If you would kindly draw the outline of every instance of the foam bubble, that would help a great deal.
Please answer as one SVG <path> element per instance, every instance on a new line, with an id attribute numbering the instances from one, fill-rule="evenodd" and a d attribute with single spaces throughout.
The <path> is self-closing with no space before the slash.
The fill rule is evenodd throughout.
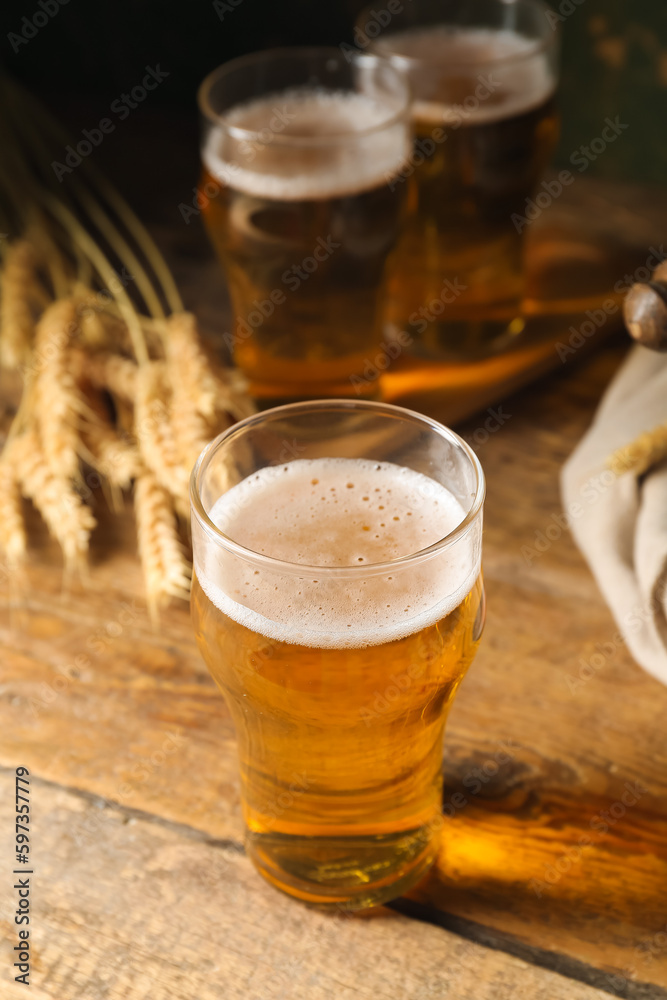
<path id="1" fill-rule="evenodd" d="M 525 113 L 543 104 L 554 93 L 556 81 L 548 56 L 538 41 L 509 30 L 496 30 L 485 28 L 456 28 L 442 25 L 410 30 L 385 36 L 375 43 L 376 50 L 385 55 L 397 55 L 418 61 L 409 69 L 414 95 L 413 114 L 415 118 L 435 124 L 482 124 Z M 476 88 L 487 86 L 478 93 L 488 95 L 476 99 Z M 460 113 L 462 105 L 467 114 Z"/>
<path id="2" fill-rule="evenodd" d="M 295 200 L 345 196 L 378 187 L 397 173 L 409 155 L 410 141 L 407 123 L 402 121 L 380 128 L 394 116 L 394 109 L 363 93 L 296 88 L 237 105 L 224 114 L 226 124 L 259 133 L 260 141 L 231 137 L 220 127 L 210 129 L 203 151 L 204 164 L 214 177 L 234 188 L 254 196 L 279 200 Z M 294 144 L 287 153 L 279 139 L 284 136 L 332 139 L 339 135 L 340 141 L 302 147 Z M 377 127 L 378 131 L 363 136 L 365 130 Z"/>
<path id="3" fill-rule="evenodd" d="M 270 639 L 324 648 L 369 646 L 405 637 L 449 615 L 470 590 L 479 571 L 479 546 L 468 537 L 420 562 L 379 571 L 373 567 L 425 549 L 449 534 L 465 518 L 462 506 L 447 489 L 427 476 L 394 464 L 357 459 L 327 458 L 295 461 L 284 466 L 266 467 L 223 494 L 210 511 L 211 520 L 233 540 L 255 552 L 304 566 L 304 573 L 279 571 L 230 556 L 221 557 L 219 548 L 211 543 L 201 546 L 195 567 L 200 584 L 211 601 L 227 616 Z M 334 577 L 317 571 L 329 567 L 367 567 L 367 571 Z"/>

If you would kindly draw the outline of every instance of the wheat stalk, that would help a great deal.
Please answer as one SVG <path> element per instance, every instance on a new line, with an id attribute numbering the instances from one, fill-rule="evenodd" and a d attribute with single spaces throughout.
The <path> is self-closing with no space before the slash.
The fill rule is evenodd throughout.
<path id="1" fill-rule="evenodd" d="M 207 420 L 212 420 L 216 414 L 219 386 L 203 351 L 198 336 L 195 317 L 190 313 L 180 313 L 170 317 L 166 325 L 165 342 L 170 381 L 174 388 L 179 390 L 184 402 Z"/>
<path id="2" fill-rule="evenodd" d="M 36 418 L 47 461 L 58 476 L 74 479 L 79 475 L 79 424 L 82 414 L 87 412 L 70 367 L 69 346 L 78 327 L 76 307 L 72 298 L 55 302 L 47 309 L 38 323 L 35 344 L 35 356 L 31 371 L 35 372 Z"/>
<path id="3" fill-rule="evenodd" d="M 146 472 L 136 481 L 134 499 L 139 553 L 143 570 L 148 606 L 155 622 L 160 607 L 169 596 L 187 599 L 189 594 L 190 578 L 190 566 L 185 557 L 177 531 L 174 510 L 168 493 L 150 472 Z"/>
<path id="4" fill-rule="evenodd" d="M 101 399 L 91 393 L 87 393 L 87 403 L 97 419 L 84 422 L 81 431 L 82 441 L 85 451 L 84 456 L 109 482 L 111 486 L 120 489 L 129 489 L 133 480 L 141 473 L 143 467 L 138 449 L 133 441 L 121 436 L 111 421 L 107 410 Z"/>
<path id="5" fill-rule="evenodd" d="M 136 387 L 138 368 L 134 362 L 127 358 L 111 352 L 104 352 L 91 354 L 81 349 L 73 349 L 71 355 L 72 370 L 75 374 L 77 381 L 88 380 L 95 388 L 106 390 L 114 396 L 125 402 L 133 404 L 136 396 Z"/>
<path id="6" fill-rule="evenodd" d="M 92 511 L 85 505 L 67 477 L 56 473 L 46 458 L 39 436 L 35 429 L 30 429 L 13 440 L 11 447 L 12 460 L 24 495 L 33 501 L 50 530 L 61 546 L 67 570 L 81 568 L 87 554 L 90 535 L 96 525 Z"/>
<path id="7" fill-rule="evenodd" d="M 182 463 L 187 470 L 191 469 L 202 449 L 212 436 L 211 428 L 215 419 L 218 394 L 218 383 L 199 344 L 195 318 L 190 313 L 182 313 L 171 317 L 166 326 L 165 337 L 167 360 L 167 371 L 172 393 L 172 410 L 176 417 L 173 423 L 176 443 Z"/>
<path id="8" fill-rule="evenodd" d="M 240 377 L 211 363 L 200 341 L 194 317 L 185 312 L 173 278 L 153 241 L 122 199 L 88 162 L 61 186 L 40 163 L 49 163 L 67 141 L 31 97 L 5 78 L 0 78 L 0 122 L 12 135 L 0 158 L 0 217 L 15 238 L 9 246 L 0 245 L 0 364 L 21 366 L 25 387 L 0 460 L 0 541 L 8 562 L 20 563 L 27 548 L 20 493 L 32 501 L 63 550 L 66 572 L 82 567 L 96 519 L 76 489 L 82 478 L 81 462 L 92 465 L 115 501 L 134 481 L 138 542 L 152 615 L 169 597 L 188 598 L 191 571 L 179 536 L 177 515 L 188 515 L 188 470 L 207 440 L 253 408 Z M 102 236 L 104 249 L 92 235 Z"/>
<path id="9" fill-rule="evenodd" d="M 137 373 L 135 407 L 135 434 L 143 461 L 160 485 L 177 500 L 180 513 L 187 509 L 189 472 L 181 463 L 170 411 L 166 364 L 160 361 L 154 361 L 140 367 Z"/>
<path id="10" fill-rule="evenodd" d="M 8 565 L 13 568 L 18 567 L 24 560 L 27 545 L 25 527 L 22 511 L 20 485 L 14 466 L 9 456 L 3 456 L 0 465 L 0 544 L 6 556 Z"/>
<path id="11" fill-rule="evenodd" d="M 34 334 L 34 321 L 31 301 L 35 284 L 35 255 L 34 248 L 28 240 L 23 239 L 12 243 L 6 253 L 3 272 L 0 278 L 0 364 L 5 367 L 12 368 L 18 367 L 28 359 Z"/>

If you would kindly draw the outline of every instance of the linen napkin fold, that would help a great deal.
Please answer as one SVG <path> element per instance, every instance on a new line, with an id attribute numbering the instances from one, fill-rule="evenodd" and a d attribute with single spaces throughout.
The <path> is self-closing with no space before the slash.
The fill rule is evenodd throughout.
<path id="1" fill-rule="evenodd" d="M 630 651 L 640 665 L 663 683 L 667 683 L 667 460 L 666 435 L 652 433 L 667 423 L 667 357 L 636 345 L 602 399 L 592 425 L 562 469 L 561 486 L 565 512 L 571 530 L 596 579 Z"/>

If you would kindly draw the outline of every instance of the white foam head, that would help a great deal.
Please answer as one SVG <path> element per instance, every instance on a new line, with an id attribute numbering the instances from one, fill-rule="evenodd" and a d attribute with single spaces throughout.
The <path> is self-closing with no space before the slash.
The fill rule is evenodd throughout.
<path id="1" fill-rule="evenodd" d="M 223 494 L 210 512 L 210 518 L 227 536 L 255 553 L 305 566 L 303 574 L 296 569 L 288 572 L 221 553 L 220 546 L 208 541 L 196 547 L 195 571 L 203 590 L 218 608 L 235 621 L 272 640 L 324 648 L 344 648 L 368 646 L 399 639 L 433 624 L 451 612 L 469 592 L 480 570 L 480 544 L 473 532 L 425 559 L 376 571 L 375 566 L 419 552 L 446 537 L 464 519 L 464 510 L 452 493 L 431 478 L 395 464 L 358 459 L 324 458 L 265 468 Z M 332 567 L 349 567 L 344 576 L 326 573 Z"/>
<path id="2" fill-rule="evenodd" d="M 205 167 L 218 180 L 249 195 L 280 200 L 295 200 L 336 197 L 368 190 L 383 184 L 401 168 L 410 153 L 409 125 L 405 119 L 394 121 L 395 110 L 363 93 L 299 88 L 249 101 L 225 111 L 225 126 L 210 128 L 202 153 Z M 233 127 L 251 131 L 257 138 L 234 133 Z M 291 145 L 286 142 L 290 136 L 296 141 Z M 307 137 L 314 142 L 299 142 Z"/>
<path id="3" fill-rule="evenodd" d="M 556 80 L 549 53 L 540 42 L 510 30 L 496 30 L 488 28 L 453 27 L 443 25 L 414 29 L 383 36 L 374 45 L 379 54 L 402 56 L 407 60 L 414 96 L 413 113 L 416 118 L 437 124 L 482 124 L 525 113 L 545 103 L 555 90 Z"/>

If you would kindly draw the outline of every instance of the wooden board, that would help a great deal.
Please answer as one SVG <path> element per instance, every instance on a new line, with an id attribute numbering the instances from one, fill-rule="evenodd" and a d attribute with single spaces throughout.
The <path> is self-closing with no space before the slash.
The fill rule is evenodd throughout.
<path id="1" fill-rule="evenodd" d="M 490 614 L 482 647 L 452 710 L 447 736 L 445 808 L 457 790 L 468 800 L 448 821 L 438 867 L 412 895 L 371 917 L 330 923 L 267 888 L 238 854 L 242 834 L 233 730 L 223 701 L 195 650 L 187 607 L 173 606 L 154 632 L 145 611 L 130 514 L 120 520 L 108 518 L 100 495 L 90 578 L 63 595 L 59 555 L 36 516 L 31 518 L 31 563 L 22 593 L 0 568 L 0 766 L 26 765 L 37 775 L 35 849 L 39 867 L 38 938 L 41 951 L 30 993 L 39 1000 L 242 996 L 254 999 L 396 995 L 415 998 L 581 1000 L 609 994 L 641 1000 L 667 998 L 667 691 L 638 668 L 615 638 L 616 627 L 567 531 L 552 528 L 560 508 L 557 473 L 587 424 L 625 349 L 611 346 L 573 370 L 565 366 L 502 404 L 502 426 L 489 435 L 484 412 L 459 428 L 477 449 L 489 479 L 484 547 Z M 667 216 L 652 196 L 581 180 L 557 209 L 575 222 L 584 206 L 597 200 L 612 232 L 622 231 L 634 250 L 647 248 L 667 229 Z M 212 338 L 224 328 L 225 293 L 200 231 L 177 224 L 159 230 L 189 304 L 196 308 Z M 613 808 L 636 781 L 646 791 L 603 833 L 596 818 Z M 461 415 L 458 397 L 414 401 L 437 415 Z M 547 551 L 531 555 L 537 532 L 557 535 Z M 2 939 L 12 941 L 13 926 L 5 920 Z M 600 664 L 598 645 L 614 644 Z M 582 835 L 593 841 L 577 854 Z"/>
<path id="2" fill-rule="evenodd" d="M 438 868 L 402 907 L 422 920 L 444 924 L 468 938 L 490 944 L 624 997 L 667 997 L 666 905 L 667 865 L 666 690 L 639 669 L 620 645 L 598 670 L 579 672 L 601 643 L 612 641 L 617 629 L 566 530 L 532 562 L 522 552 L 559 512 L 558 469 L 593 413 L 594 402 L 623 354 L 610 349 L 574 373 L 547 381 L 504 404 L 505 424 L 477 447 L 489 481 L 484 551 L 490 610 L 483 644 L 451 714 L 446 746 L 447 803 L 457 789 L 469 802 L 448 823 Z M 91 580 L 63 597 L 58 555 L 36 520 L 28 594 L 14 600 L 7 589 L 1 629 L 0 763 L 12 768 L 21 762 L 43 778 L 199 831 L 207 837 L 238 842 L 242 835 L 236 778 L 234 737 L 227 711 L 194 647 L 187 608 L 175 605 L 154 633 L 143 605 L 130 516 L 119 524 L 104 518 L 102 498 Z M 637 802 L 601 834 L 590 823 L 623 799 L 627 782 L 643 788 Z M 85 852 L 92 850 L 101 833 L 94 822 L 83 831 Z M 472 440 L 483 419 L 460 428 Z M 576 855 L 579 836 L 590 835 L 592 843 Z M 511 758 L 494 768 L 503 749 Z"/>
<path id="3" fill-rule="evenodd" d="M 275 891 L 257 877 L 243 854 L 228 844 L 208 841 L 199 831 L 113 808 L 100 808 L 97 801 L 33 779 L 31 793 L 35 817 L 36 869 L 31 878 L 30 944 L 32 968 L 29 995 L 40 1000 L 93 1000 L 116 997 L 126 1000 L 318 1000 L 352 1000 L 399 996 L 404 1000 L 604 1000 L 603 993 L 436 928 L 423 925 L 382 908 L 364 916 L 327 915 L 307 909 Z M 28 994 L 25 985 L 5 981 L 17 938 L 9 920 L 4 919 L 1 955 L 4 1000 L 21 1000 Z M 13 773 L 1 775 L 0 824 L 7 831 L 13 819 Z M 0 886 L 2 914 L 15 910 L 17 893 L 7 876 Z M 86 831 L 92 824 L 98 832 L 91 839 Z"/>

